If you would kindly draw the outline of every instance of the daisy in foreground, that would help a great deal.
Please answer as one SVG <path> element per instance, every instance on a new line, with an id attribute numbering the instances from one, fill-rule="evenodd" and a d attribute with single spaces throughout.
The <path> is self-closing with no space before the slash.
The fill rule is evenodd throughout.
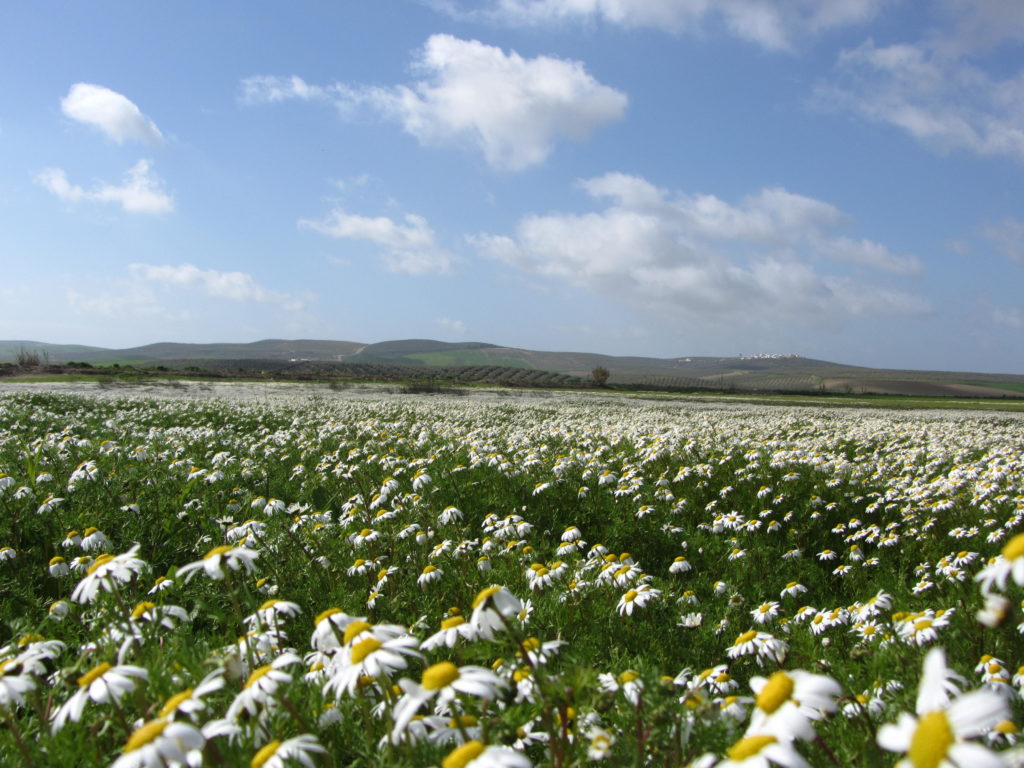
<path id="1" fill-rule="evenodd" d="M 744 736 L 726 750 L 726 759 L 716 764 L 715 768 L 768 768 L 773 765 L 780 765 L 786 768 L 810 768 L 808 764 L 795 749 L 792 742 L 767 734 L 757 734 Z"/>
<path id="2" fill-rule="evenodd" d="M 300 763 L 307 768 L 312 768 L 314 764 L 312 754 L 323 754 L 326 750 L 319 743 L 315 737 L 309 734 L 304 734 L 284 741 L 274 740 L 267 744 L 256 753 L 250 762 L 251 768 L 283 768 L 295 761 Z"/>
<path id="3" fill-rule="evenodd" d="M 205 738 L 199 730 L 190 724 L 160 718 L 146 723 L 133 732 L 124 747 L 122 755 L 113 764 L 110 768 L 147 768 L 154 766 L 175 765 L 190 762 L 189 753 L 201 750 L 205 743 Z"/>
<path id="4" fill-rule="evenodd" d="M 488 746 L 477 740 L 471 740 L 451 751 L 443 760 L 441 764 L 442 768 L 531 768 L 532 764 L 526 756 L 507 747 Z"/>
<path id="5" fill-rule="evenodd" d="M 944 650 L 935 647 L 926 656 L 916 706 L 917 717 L 902 712 L 896 725 L 886 724 L 879 729 L 877 739 L 880 746 L 887 750 L 906 754 L 906 758 L 897 764 L 897 768 L 945 768 L 949 766 L 977 768 L 995 768 L 1006 765 L 1000 757 L 980 744 L 970 743 L 966 740 L 981 735 L 1009 717 L 1009 710 L 1004 699 L 988 690 L 982 689 L 950 699 L 950 694 L 958 690 L 953 681 L 957 676 L 947 668 Z"/>
<path id="6" fill-rule="evenodd" d="M 204 570 L 207 576 L 214 580 L 222 580 L 225 576 L 224 564 L 236 571 L 244 567 L 247 572 L 251 572 L 254 568 L 254 562 L 259 555 L 258 551 L 242 546 L 221 545 L 210 550 L 201 560 L 190 563 L 178 569 L 178 575 L 184 575 L 187 584 L 198 570 Z"/>

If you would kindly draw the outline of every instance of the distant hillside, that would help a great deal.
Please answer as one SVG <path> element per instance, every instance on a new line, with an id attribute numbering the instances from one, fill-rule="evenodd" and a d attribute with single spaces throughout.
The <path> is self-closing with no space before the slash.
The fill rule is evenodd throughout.
<path id="1" fill-rule="evenodd" d="M 251 361 L 256 368 L 278 369 L 280 363 L 312 363 L 351 366 L 395 366 L 426 369 L 485 368 L 516 368 L 589 379 L 591 371 L 600 366 L 610 371 L 609 383 L 667 390 L 705 389 L 747 391 L 866 393 L 975 397 L 1024 397 L 1024 375 L 874 369 L 793 356 L 703 357 L 658 358 L 602 355 L 593 353 L 540 351 L 506 347 L 480 342 L 451 343 L 425 339 L 396 340 L 370 344 L 346 341 L 269 339 L 250 343 L 192 344 L 160 343 L 125 349 L 114 349 L 24 341 L 0 341 L 0 362 L 14 362 L 20 351 L 36 352 L 47 361 L 146 366 L 184 361 L 204 367 L 240 366 L 239 361 Z"/>

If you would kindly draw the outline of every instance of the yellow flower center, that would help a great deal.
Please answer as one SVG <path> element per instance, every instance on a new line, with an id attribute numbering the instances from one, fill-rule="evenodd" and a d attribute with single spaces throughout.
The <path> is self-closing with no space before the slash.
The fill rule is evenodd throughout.
<path id="1" fill-rule="evenodd" d="M 210 559 L 225 554 L 234 548 L 230 545 L 222 545 L 212 549 L 204 556 L 204 560 Z"/>
<path id="2" fill-rule="evenodd" d="M 1014 723 L 1009 720 L 1003 720 L 994 727 L 994 731 L 1003 734 L 1016 734 L 1018 730 Z"/>
<path id="3" fill-rule="evenodd" d="M 275 754 L 281 743 L 280 741 L 274 740 L 263 747 L 255 754 L 250 763 L 250 768 L 260 768 Z"/>
<path id="4" fill-rule="evenodd" d="M 908 752 L 908 757 L 914 768 L 937 768 L 943 761 L 947 754 L 948 748 L 955 743 L 954 735 L 945 712 L 938 710 L 922 715 L 913 734 Z"/>
<path id="5" fill-rule="evenodd" d="M 429 691 L 435 691 L 447 686 L 459 678 L 460 674 L 455 664 L 446 661 L 435 664 L 427 668 L 422 675 L 422 687 Z"/>
<path id="6" fill-rule="evenodd" d="M 136 605 L 131 613 L 131 619 L 137 619 L 147 612 L 156 608 L 155 603 L 148 601 L 141 601 Z"/>
<path id="7" fill-rule="evenodd" d="M 737 637 L 734 643 L 734 646 L 739 646 L 751 641 L 757 636 L 757 632 L 754 630 L 750 630 Z"/>
<path id="8" fill-rule="evenodd" d="M 624 685 L 631 682 L 637 680 L 639 676 L 636 672 L 632 671 L 623 671 L 618 677 L 619 683 Z"/>
<path id="9" fill-rule="evenodd" d="M 98 528 L 94 527 L 88 527 L 83 531 L 83 536 L 87 537 L 98 531 Z"/>
<path id="10" fill-rule="evenodd" d="M 460 616 L 455 616 L 442 620 L 440 625 L 442 630 L 451 629 L 465 624 L 465 619 Z"/>
<path id="11" fill-rule="evenodd" d="M 87 570 L 87 574 L 92 574 L 102 566 L 108 563 L 114 559 L 114 556 L 110 554 L 102 554 L 96 558 Z"/>
<path id="12" fill-rule="evenodd" d="M 134 751 L 150 743 L 160 736 L 169 723 L 163 719 L 157 719 L 144 724 L 133 732 L 126 743 L 123 751 L 126 753 Z"/>
<path id="13" fill-rule="evenodd" d="M 382 643 L 374 637 L 368 637 L 353 646 L 351 652 L 351 663 L 356 664 L 360 663 L 368 656 L 377 650 L 382 647 Z"/>
<path id="14" fill-rule="evenodd" d="M 472 608 L 476 609 L 494 595 L 498 593 L 503 587 L 499 586 L 492 586 L 480 591 L 472 603 Z"/>
<path id="15" fill-rule="evenodd" d="M 179 705 L 190 697 L 194 691 L 191 687 L 170 697 L 161 709 L 159 713 L 161 717 L 167 717 L 176 711 Z"/>
<path id="16" fill-rule="evenodd" d="M 630 589 L 624 596 L 624 602 L 630 602 L 634 601 L 637 596 L 638 592 L 634 589 Z"/>
<path id="17" fill-rule="evenodd" d="M 86 687 L 104 674 L 110 669 L 112 665 L 106 661 L 96 666 L 80 677 L 77 680 L 79 687 Z"/>
<path id="18" fill-rule="evenodd" d="M 342 612 L 339 608 L 333 607 L 325 610 L 320 613 L 315 617 L 314 622 L 314 626 L 317 626 L 322 621 L 328 618 Z"/>
<path id="19" fill-rule="evenodd" d="M 1019 534 L 1010 539 L 1003 549 L 1002 553 L 1006 560 L 1011 561 L 1024 556 L 1024 534 Z"/>
<path id="20" fill-rule="evenodd" d="M 365 528 L 360 531 L 360 537 L 365 538 L 369 536 L 373 533 L 372 529 L 366 528 Z"/>
<path id="21" fill-rule="evenodd" d="M 49 565 L 52 566 L 65 562 L 64 558 L 60 556 L 55 556 L 49 561 Z"/>
<path id="22" fill-rule="evenodd" d="M 483 743 L 477 740 L 472 740 L 456 748 L 446 756 L 442 762 L 442 768 L 463 768 L 483 753 L 485 746 Z"/>
<path id="23" fill-rule="evenodd" d="M 364 620 L 357 620 L 350 623 L 346 628 L 343 635 L 343 643 L 347 644 L 350 642 L 357 636 L 363 632 L 371 628 L 372 625 L 368 622 Z"/>
<path id="24" fill-rule="evenodd" d="M 756 735 L 743 738 L 737 742 L 727 750 L 727 755 L 730 760 L 738 762 L 748 759 L 759 754 L 766 747 L 779 741 L 775 736 L 765 735 Z"/>
<path id="25" fill-rule="evenodd" d="M 260 679 L 271 671 L 272 665 L 268 664 L 258 668 L 251 673 L 244 686 L 245 690 L 254 685 Z"/>
<path id="26" fill-rule="evenodd" d="M 271 599 L 266 601 L 260 606 L 259 610 L 262 611 L 270 609 L 274 607 L 274 606 L 281 601 L 277 599 Z"/>
<path id="27" fill-rule="evenodd" d="M 756 706 L 767 714 L 772 714 L 791 698 L 795 686 L 792 678 L 782 671 L 778 671 L 771 676 L 755 700 Z"/>

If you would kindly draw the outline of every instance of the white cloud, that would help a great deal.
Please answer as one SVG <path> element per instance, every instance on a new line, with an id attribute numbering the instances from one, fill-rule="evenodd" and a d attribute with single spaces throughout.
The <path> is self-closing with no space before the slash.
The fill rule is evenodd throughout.
<path id="1" fill-rule="evenodd" d="M 981 69 L 964 61 L 943 57 L 931 46 L 910 44 L 876 47 L 871 40 L 854 49 L 845 51 L 839 57 L 836 79 L 818 88 L 818 99 L 824 104 L 852 111 L 870 120 L 897 126 L 917 140 L 939 151 L 964 150 L 987 156 L 1005 156 L 1024 161 L 1024 70 L 1010 79 L 996 79 Z"/>
<path id="2" fill-rule="evenodd" d="M 74 120 L 95 126 L 119 144 L 129 139 L 155 145 L 163 144 L 163 136 L 153 121 L 146 117 L 133 102 L 121 94 L 101 86 L 85 83 L 76 83 L 71 88 L 67 96 L 62 99 L 61 104 L 63 113 Z"/>
<path id="3" fill-rule="evenodd" d="M 446 329 L 458 335 L 463 336 L 467 333 L 467 328 L 465 324 L 462 320 L 455 320 L 444 317 L 436 319 L 437 324 Z"/>
<path id="4" fill-rule="evenodd" d="M 996 250 L 1007 258 L 1018 263 L 1024 264 L 1024 221 L 1009 217 L 997 223 L 990 223 L 983 226 L 981 232 L 982 236 L 991 243 Z"/>
<path id="5" fill-rule="evenodd" d="M 428 273 L 450 273 L 452 259 L 449 253 L 437 245 L 435 234 L 423 217 L 413 214 L 405 214 L 403 225 L 387 217 L 366 217 L 348 213 L 337 207 L 321 221 L 299 220 L 299 226 L 338 239 L 366 240 L 384 248 L 386 264 L 391 271 L 417 275 Z"/>
<path id="6" fill-rule="evenodd" d="M 149 160 L 141 160 L 125 173 L 122 184 L 118 186 L 100 182 L 89 191 L 70 182 L 65 171 L 58 168 L 47 168 L 35 175 L 35 182 L 61 199 L 71 202 L 91 201 L 117 203 L 128 213 L 166 213 L 174 210 L 173 199 L 162 190 L 163 182 L 151 172 Z"/>
<path id="7" fill-rule="evenodd" d="M 241 81 L 242 92 L 240 98 L 242 103 L 251 105 L 255 104 L 274 103 L 292 100 L 312 101 L 330 99 L 331 97 L 329 90 L 316 86 L 309 85 L 301 78 L 297 76 L 286 77 L 268 76 L 252 76 Z"/>
<path id="8" fill-rule="evenodd" d="M 418 54 L 412 68 L 423 77 L 412 84 L 381 88 L 335 84 L 327 87 L 311 86 L 298 77 L 252 77 L 242 81 L 242 101 L 252 104 L 290 100 L 330 100 L 344 116 L 362 108 L 395 121 L 422 144 L 433 146 L 472 146 L 481 152 L 493 168 L 516 171 L 544 162 L 560 139 L 584 139 L 600 126 L 622 118 L 628 102 L 626 95 L 595 80 L 580 62 L 544 56 L 529 59 L 477 41 L 463 40 L 441 33 L 430 37 Z"/>
<path id="9" fill-rule="evenodd" d="M 994 324 L 1014 329 L 1020 329 L 1024 328 L 1024 312 L 1019 308 L 996 308 L 992 310 L 992 320 Z"/>
<path id="10" fill-rule="evenodd" d="M 153 265 L 137 263 L 129 265 L 130 272 L 139 279 L 174 288 L 197 288 L 206 295 L 213 298 L 241 302 L 276 304 L 289 311 L 296 311 L 303 308 L 304 302 L 291 294 L 269 290 L 259 285 L 251 275 L 237 271 L 224 272 L 216 270 L 203 270 L 191 264 L 173 265 Z"/>
<path id="11" fill-rule="evenodd" d="M 711 195 L 669 195 L 643 179 L 619 174 L 611 174 L 581 182 L 581 187 L 594 197 L 611 199 L 611 205 L 598 213 L 532 215 L 520 220 L 515 237 L 478 235 L 469 239 L 482 254 L 544 278 L 556 279 L 645 306 L 702 320 L 729 318 L 761 322 L 831 318 L 872 313 L 910 314 L 928 311 L 928 302 L 904 291 L 865 284 L 834 269 L 822 269 L 830 262 L 854 262 L 861 267 L 899 273 L 915 272 L 921 267 L 915 258 L 894 255 L 881 244 L 835 234 L 849 219 L 832 205 L 778 188 L 765 189 L 734 206 Z"/>
<path id="12" fill-rule="evenodd" d="M 827 30 L 865 23 L 875 16 L 887 0 L 494 0 L 483 9 L 466 11 L 456 2 L 435 2 L 436 7 L 456 17 L 484 18 L 513 25 L 546 25 L 577 21 L 584 22 L 600 21 L 629 28 L 651 28 L 676 32 L 701 32 L 708 26 L 721 25 L 734 36 L 757 44 L 769 50 L 789 50 L 797 39 L 818 34 Z"/>
<path id="13" fill-rule="evenodd" d="M 986 68 L 993 58 L 988 55 L 1004 43 L 1018 46 L 1024 38 L 1024 3 L 1001 0 L 945 0 L 939 7 L 938 24 L 923 40 L 879 46 L 872 40 L 840 53 L 832 78 L 818 85 L 817 98 L 822 104 L 858 114 L 869 120 L 896 126 L 929 147 L 940 152 L 964 150 L 985 156 L 1008 157 L 1024 162 L 1024 69 Z"/>

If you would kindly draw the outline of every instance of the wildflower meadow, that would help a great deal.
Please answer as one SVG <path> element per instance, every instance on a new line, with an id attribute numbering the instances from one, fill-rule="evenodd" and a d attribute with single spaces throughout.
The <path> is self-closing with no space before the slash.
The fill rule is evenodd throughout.
<path id="1" fill-rule="evenodd" d="M 606 765 L 623 766 L 998 766 L 1024 763 L 1016 745 L 1024 686 L 1024 419 L 1011 415 L 667 403 L 567 396 L 500 402 L 437 396 L 313 397 L 252 400 L 130 398 L 18 393 L 0 398 L 0 757 L 2 765 L 143 767 L 436 766 L 451 768 Z"/>

